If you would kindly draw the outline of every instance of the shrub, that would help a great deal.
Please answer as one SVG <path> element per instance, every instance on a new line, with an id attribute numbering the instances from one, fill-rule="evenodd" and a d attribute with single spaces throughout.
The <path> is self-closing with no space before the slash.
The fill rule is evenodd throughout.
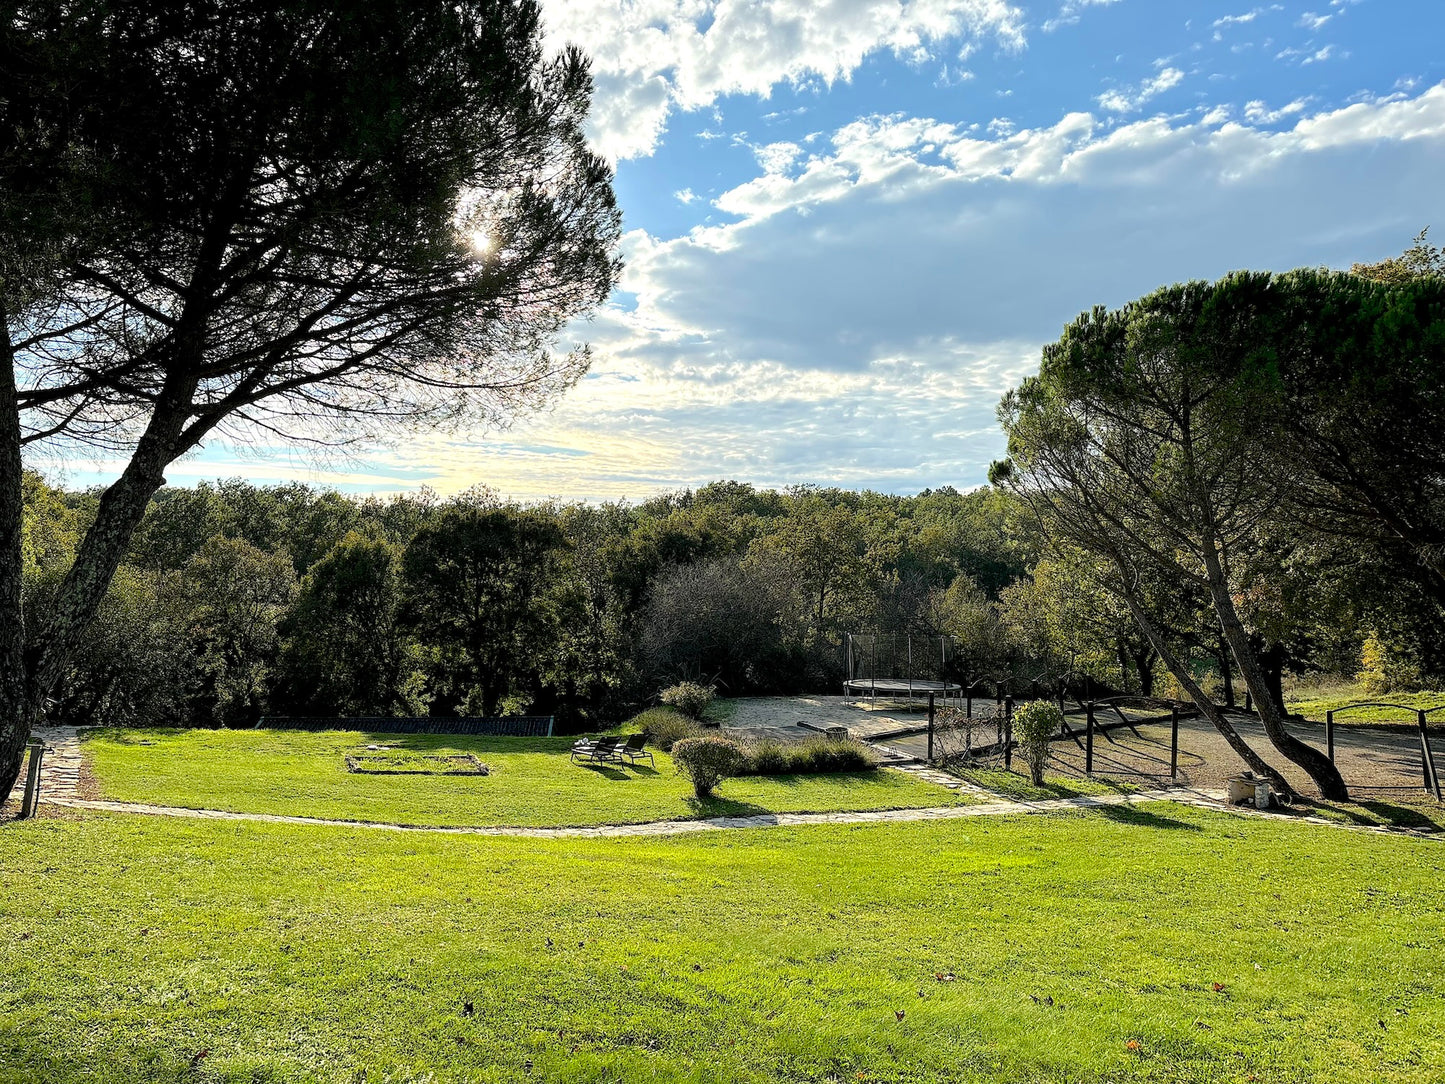
<path id="1" fill-rule="evenodd" d="M 665 752 L 670 752 L 678 741 L 697 736 L 700 732 L 697 724 L 672 708 L 663 707 L 648 709 L 632 720 L 644 734 L 648 743 Z"/>
<path id="2" fill-rule="evenodd" d="M 749 765 L 748 757 L 735 743 L 723 737 L 709 736 L 683 739 L 677 742 L 672 751 L 672 756 L 678 770 L 690 779 L 699 798 L 709 798 L 716 786 L 726 778 L 744 774 Z"/>
<path id="3" fill-rule="evenodd" d="M 1361 652 L 1361 669 L 1355 676 L 1366 695 L 1377 696 L 1392 692 L 1408 692 L 1418 690 L 1422 680 L 1421 669 L 1411 656 L 1411 652 L 1401 645 L 1388 642 L 1377 633 L 1371 632 L 1364 642 Z"/>
<path id="4" fill-rule="evenodd" d="M 750 747 L 748 751 L 750 760 L 749 774 L 764 775 L 774 775 L 789 774 L 791 770 L 788 750 L 777 740 L 764 740 Z"/>
<path id="5" fill-rule="evenodd" d="M 832 740 L 820 736 L 800 743 L 782 743 L 767 739 L 749 748 L 749 766 L 746 774 L 763 775 L 812 774 L 863 771 L 875 769 L 878 763 L 876 754 L 870 747 L 851 739 L 843 741 Z"/>
<path id="6" fill-rule="evenodd" d="M 1013 731 L 1021 755 L 1028 766 L 1032 783 L 1037 786 L 1042 786 L 1044 769 L 1048 759 L 1050 738 L 1059 733 L 1064 718 L 1057 704 L 1045 701 L 1033 701 L 1024 704 L 1015 710 L 1013 717 Z"/>
<path id="7" fill-rule="evenodd" d="M 716 695 L 713 687 L 691 682 L 682 682 L 663 691 L 660 696 L 662 703 L 675 709 L 691 719 L 701 721 L 705 711 Z"/>

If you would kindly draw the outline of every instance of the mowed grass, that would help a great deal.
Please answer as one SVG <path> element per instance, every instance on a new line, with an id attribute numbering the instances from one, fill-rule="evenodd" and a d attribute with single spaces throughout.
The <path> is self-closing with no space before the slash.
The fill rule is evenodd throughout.
<path id="1" fill-rule="evenodd" d="M 645 839 L 486 838 L 110 815 L 16 823 L 0 828 L 0 1080 L 2 1084 L 455 1081 L 859 1082 L 1438 1082 L 1445 1059 L 1445 893 L 1441 844 L 1156 804 L 1144 808 L 907 824 L 764 829 Z"/>
<path id="2" fill-rule="evenodd" d="M 982 787 L 1002 797 L 1026 801 L 1046 800 L 1088 796 L 1131 793 L 1140 789 L 1136 785 L 1099 778 L 1085 778 L 1047 771 L 1042 786 L 1035 786 L 1026 771 L 996 767 L 954 767 L 950 773 L 961 779 Z"/>
<path id="3" fill-rule="evenodd" d="M 723 783 L 712 800 L 699 801 L 666 754 L 654 751 L 656 766 L 587 765 L 569 762 L 570 738 L 539 739 L 252 730 L 180 730 L 156 728 L 86 732 L 83 746 L 103 798 L 181 807 L 431 826 L 567 826 L 784 812 L 825 812 L 966 804 L 970 799 L 895 771 L 732 779 Z M 402 750 L 439 755 L 473 754 L 491 770 L 488 776 L 359 774 L 346 771 L 346 753 L 377 754 L 366 745 L 390 745 Z"/>
<path id="4" fill-rule="evenodd" d="M 1306 687 L 1284 697 L 1287 710 L 1314 721 L 1323 722 L 1330 710 L 1340 710 L 1351 704 L 1364 702 L 1392 704 L 1400 707 L 1372 707 L 1341 711 L 1335 723 L 1342 726 L 1361 723 L 1386 724 L 1414 727 L 1418 724 L 1415 712 L 1445 706 L 1445 692 L 1424 691 L 1411 693 L 1395 692 L 1384 694 L 1367 694 L 1358 686 L 1335 684 L 1326 686 Z M 1445 726 L 1445 710 L 1428 716 L 1431 728 Z"/>

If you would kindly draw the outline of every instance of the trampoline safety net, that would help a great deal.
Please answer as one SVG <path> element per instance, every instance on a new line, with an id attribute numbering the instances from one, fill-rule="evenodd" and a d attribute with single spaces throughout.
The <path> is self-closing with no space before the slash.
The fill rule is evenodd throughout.
<path id="1" fill-rule="evenodd" d="M 844 699 L 862 698 L 907 699 L 926 698 L 931 692 L 940 700 L 962 695 L 962 687 L 951 677 L 954 649 L 952 637 L 909 634 L 851 634 L 846 635 L 847 675 L 844 684 Z"/>

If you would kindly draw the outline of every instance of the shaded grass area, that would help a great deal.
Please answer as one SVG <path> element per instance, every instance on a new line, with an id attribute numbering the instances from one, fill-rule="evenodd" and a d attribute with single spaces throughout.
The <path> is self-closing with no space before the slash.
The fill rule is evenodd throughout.
<path id="1" fill-rule="evenodd" d="M 1052 772 L 1045 772 L 1043 786 L 1035 786 L 1026 772 L 995 767 L 958 767 L 950 769 L 951 774 L 1007 798 L 1026 801 L 1113 794 L 1133 793 L 1139 789 L 1137 785 L 1100 778 L 1083 778 Z"/>
<path id="2" fill-rule="evenodd" d="M 666 754 L 657 752 L 655 766 L 589 765 L 569 762 L 570 738 L 516 738 L 251 730 L 178 730 L 157 728 L 86 732 L 83 746 L 105 799 L 195 808 L 435 826 L 567 826 L 784 812 L 830 812 L 965 804 L 971 800 L 893 771 L 741 778 L 724 782 L 714 799 L 698 800 Z M 394 746 L 395 754 L 474 755 L 490 768 L 487 776 L 361 774 L 347 772 L 346 754 L 368 754 L 367 744 Z"/>
<path id="3" fill-rule="evenodd" d="M 1289 808 L 1277 811 L 1293 815 L 1318 817 L 1337 824 L 1368 827 L 1401 827 L 1434 830 L 1445 830 L 1445 809 L 1431 797 L 1422 792 L 1420 796 L 1402 800 L 1398 798 L 1382 799 L 1359 799 L 1347 803 L 1304 800 Z"/>
<path id="4" fill-rule="evenodd" d="M 658 839 L 546 840 L 393 835 L 339 829 L 98 816 L 0 828 L 0 1083 L 264 1082 L 447 1081 L 942 1082 L 1436 1082 L 1445 1059 L 1445 892 L 1440 844 L 1160 805 L 1136 809 L 925 824 L 774 829 Z"/>

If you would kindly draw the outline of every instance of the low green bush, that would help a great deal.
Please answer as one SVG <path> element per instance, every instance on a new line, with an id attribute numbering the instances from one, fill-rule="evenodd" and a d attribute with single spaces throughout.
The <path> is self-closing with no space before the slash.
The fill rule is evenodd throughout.
<path id="1" fill-rule="evenodd" d="M 1032 783 L 1036 786 L 1042 786 L 1044 769 L 1048 760 L 1050 739 L 1059 733 L 1063 722 L 1063 715 L 1057 704 L 1046 701 L 1030 701 L 1017 708 L 1012 717 L 1013 732 L 1021 755 L 1028 767 Z"/>
<path id="2" fill-rule="evenodd" d="M 697 798 L 709 798 L 714 788 L 725 779 L 744 774 L 749 765 L 749 759 L 740 747 L 728 739 L 715 736 L 682 739 L 675 744 L 672 750 L 672 756 L 677 769 L 692 781 Z"/>
<path id="3" fill-rule="evenodd" d="M 677 741 L 700 735 L 700 728 L 696 723 L 671 707 L 659 707 L 646 710 L 632 720 L 628 727 L 641 730 L 649 744 L 665 752 L 671 752 Z"/>
<path id="4" fill-rule="evenodd" d="M 772 740 L 761 741 L 748 748 L 749 766 L 746 774 L 759 775 L 816 774 L 849 772 L 873 770 L 878 766 L 877 754 L 865 744 L 851 739 L 840 741 L 819 736 L 799 743 L 783 743 Z"/>
<path id="5" fill-rule="evenodd" d="M 693 720 L 701 721 L 708 706 L 715 698 L 716 692 L 713 687 L 691 682 L 682 682 L 663 691 L 659 696 L 663 704 L 675 709 Z"/>
<path id="6" fill-rule="evenodd" d="M 790 767 L 791 761 L 787 747 L 775 740 L 765 740 L 754 744 L 748 748 L 749 770 L 747 774 L 760 775 L 777 775 L 788 774 L 792 771 Z"/>

